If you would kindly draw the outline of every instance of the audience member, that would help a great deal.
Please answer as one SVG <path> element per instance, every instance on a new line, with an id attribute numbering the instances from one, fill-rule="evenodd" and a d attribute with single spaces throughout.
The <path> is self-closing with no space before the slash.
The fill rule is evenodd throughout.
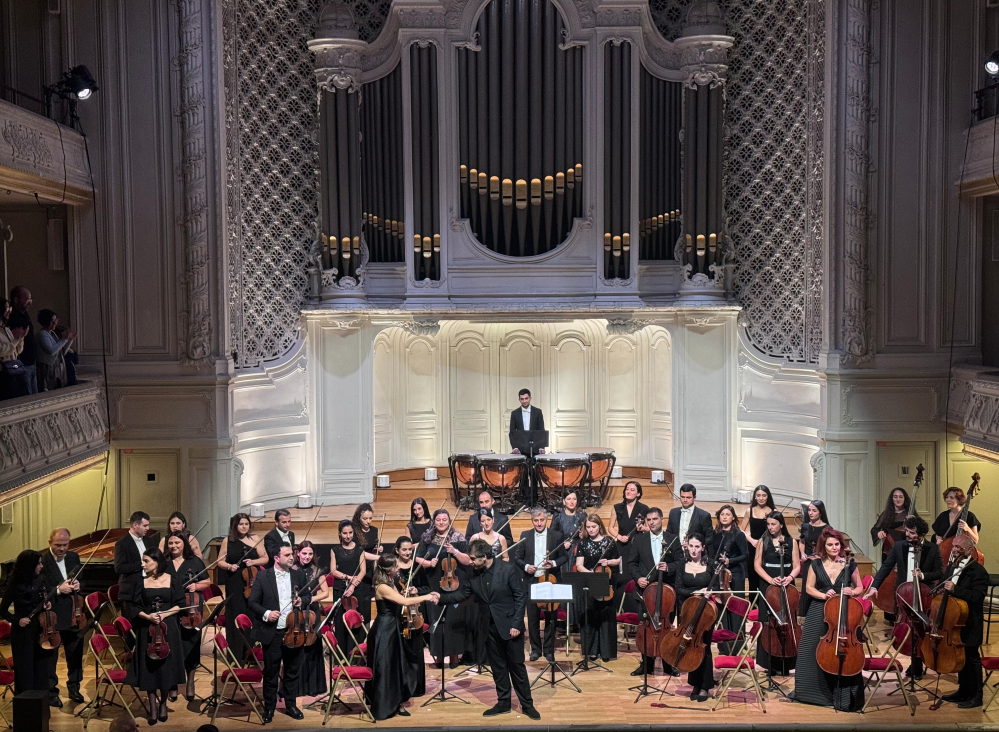
<path id="1" fill-rule="evenodd" d="M 63 357 L 66 376 L 65 386 L 74 386 L 78 384 L 76 369 L 80 359 L 74 349 L 74 343 L 70 342 L 64 351 Z M 64 325 L 58 325 L 55 330 L 56 337 L 59 339 L 67 338 L 69 331 Z"/>
<path id="2" fill-rule="evenodd" d="M 0 399 L 12 398 L 30 393 L 29 377 L 24 365 L 18 358 L 23 347 L 23 340 L 26 332 L 24 328 L 10 327 L 9 322 L 12 310 L 7 300 L 0 298 Z"/>
<path id="3" fill-rule="evenodd" d="M 75 332 L 68 330 L 66 339 L 58 340 L 54 331 L 58 324 L 58 316 L 52 310 L 44 309 L 38 313 L 38 322 L 41 328 L 37 335 L 36 372 L 37 390 L 41 392 L 66 386 L 65 364 L 63 358 L 64 351 L 76 336 Z"/>
<path id="4" fill-rule="evenodd" d="M 37 393 L 36 371 L 37 349 L 33 325 L 28 309 L 32 302 L 32 297 L 30 292 L 25 286 L 17 285 L 10 291 L 10 301 L 13 309 L 8 323 L 12 330 L 16 328 L 23 328 L 26 332 L 23 338 L 23 348 L 20 354 L 20 361 L 23 365 L 28 377 L 29 393 Z"/>

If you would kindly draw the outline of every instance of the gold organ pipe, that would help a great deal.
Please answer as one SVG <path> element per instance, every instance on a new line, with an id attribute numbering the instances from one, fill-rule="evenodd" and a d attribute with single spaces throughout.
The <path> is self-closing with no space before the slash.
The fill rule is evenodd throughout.
<path id="1" fill-rule="evenodd" d="M 554 193 L 554 178 L 550 175 L 544 177 L 544 197 L 548 200 L 552 200 Z"/>
<path id="2" fill-rule="evenodd" d="M 497 176 L 493 176 L 489 178 L 489 188 L 490 198 L 493 200 L 499 200 L 500 180 Z"/>
<path id="3" fill-rule="evenodd" d="M 542 181 L 537 178 L 531 179 L 531 205 L 540 205 L 542 196 Z"/>
<path id="4" fill-rule="evenodd" d="M 480 171 L 478 174 L 478 190 L 480 195 L 485 195 L 487 192 L 487 177 L 485 173 Z"/>
<path id="5" fill-rule="evenodd" d="M 516 207 L 519 209 L 526 209 L 528 204 L 527 200 L 528 196 L 528 185 L 526 180 L 518 179 L 515 186 L 516 196 Z"/>
<path id="6" fill-rule="evenodd" d="M 612 235 L 609 233 L 604 233 L 604 251 L 611 251 L 612 239 Z"/>
<path id="7" fill-rule="evenodd" d="M 622 251 L 626 252 L 630 252 L 630 233 L 624 233 L 621 237 L 622 247 Z"/>
<path id="8" fill-rule="evenodd" d="M 702 234 L 698 234 L 696 238 L 696 248 L 698 256 L 703 256 L 705 252 L 705 236 Z"/>
<path id="9" fill-rule="evenodd" d="M 435 234 L 433 237 L 433 250 L 435 253 L 439 253 L 441 248 L 441 238 L 440 234 Z"/>
<path id="10" fill-rule="evenodd" d="M 469 171 L 470 179 L 470 186 L 473 190 L 478 188 L 478 172 L 474 167 Z"/>
<path id="11" fill-rule="evenodd" d="M 513 204 L 513 181 L 510 179 L 502 179 L 502 204 L 508 206 Z"/>

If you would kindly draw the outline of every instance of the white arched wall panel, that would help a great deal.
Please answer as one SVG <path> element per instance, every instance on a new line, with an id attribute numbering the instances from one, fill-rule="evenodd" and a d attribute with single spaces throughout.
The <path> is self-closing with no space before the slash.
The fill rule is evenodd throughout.
<path id="1" fill-rule="evenodd" d="M 639 445 L 638 389 L 639 369 L 639 357 L 634 336 L 621 336 L 611 339 L 606 345 L 607 405 L 604 417 L 604 428 L 606 446 L 613 448 L 619 463 L 634 464 L 641 456 Z"/>
<path id="2" fill-rule="evenodd" d="M 490 418 L 490 348 L 479 333 L 463 335 L 453 341 L 448 350 L 450 360 L 447 372 L 449 379 L 450 407 L 451 447 L 457 450 L 470 449 L 486 451 L 491 443 Z"/>
<path id="3" fill-rule="evenodd" d="M 666 331 L 658 327 L 650 327 L 640 333 L 648 338 L 650 347 L 648 363 L 651 370 L 650 377 L 651 388 L 647 401 L 651 404 L 647 433 L 651 443 L 649 450 L 653 460 L 669 469 L 673 469 L 672 400 L 672 349 L 670 340 Z"/>
<path id="4" fill-rule="evenodd" d="M 382 333 L 377 336 L 374 347 L 373 359 L 374 381 L 374 413 L 375 467 L 377 471 L 389 470 L 393 463 L 395 426 L 392 411 L 392 401 L 390 397 L 395 372 L 391 341 L 391 334 Z"/>

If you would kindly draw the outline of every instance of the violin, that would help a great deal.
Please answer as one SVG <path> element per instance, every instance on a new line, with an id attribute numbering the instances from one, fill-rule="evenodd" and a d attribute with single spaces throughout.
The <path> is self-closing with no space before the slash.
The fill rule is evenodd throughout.
<path id="1" fill-rule="evenodd" d="M 310 608 L 302 609 L 300 602 L 287 617 L 285 634 L 283 640 L 283 646 L 290 648 L 297 648 L 314 645 L 316 638 L 317 614 Z M 292 592 L 292 597 L 302 600 L 302 592 L 306 591 L 311 595 L 309 587 L 314 580 L 301 589 L 293 585 Z"/>
<path id="2" fill-rule="evenodd" d="M 966 501 L 959 517 L 959 521 L 967 521 L 969 515 L 971 500 L 978 495 L 979 489 L 980 476 L 977 472 L 972 475 L 972 482 L 966 494 Z M 942 557 L 950 557 L 952 550 L 954 537 L 964 533 L 963 529 L 957 528 L 953 536 L 951 533 L 958 525 L 958 521 L 955 521 L 953 525 L 949 528 L 945 538 L 938 547 Z M 984 564 L 984 553 L 976 546 L 971 555 L 974 560 L 980 564 Z"/>
<path id="3" fill-rule="evenodd" d="M 950 591 L 943 589 L 944 582 L 951 578 L 960 564 L 960 560 L 949 562 L 947 574 L 935 590 L 930 611 L 931 624 L 920 645 L 920 650 L 927 666 L 941 675 L 960 671 L 965 665 L 965 650 L 961 638 L 961 630 L 968 617 L 968 603 L 953 596 Z M 935 702 L 931 709 L 937 708 L 939 704 Z"/>
<path id="4" fill-rule="evenodd" d="M 179 621 L 181 626 L 188 629 L 193 629 L 201 625 L 203 618 L 203 596 L 201 592 L 189 590 L 184 595 L 184 605 L 189 608 L 182 616 Z M 188 587 L 194 584 L 194 574 L 193 570 L 188 570 Z"/>
<path id="5" fill-rule="evenodd" d="M 441 569 L 442 573 L 439 583 L 440 588 L 445 591 L 450 592 L 456 591 L 460 587 L 460 582 L 456 575 L 458 564 L 457 559 L 453 556 L 449 555 L 440 561 L 439 565 Z M 444 547 L 451 545 L 450 537 L 452 528 L 460 510 L 458 510 L 452 518 L 444 535 L 445 539 L 440 543 L 435 559 L 440 557 L 441 552 Z"/>
<path id="6" fill-rule="evenodd" d="M 253 584 L 259 572 L 259 568 L 256 566 L 248 566 L 241 571 L 244 584 L 244 597 L 248 599 L 252 591 Z"/>
<path id="7" fill-rule="evenodd" d="M 57 627 L 57 616 L 51 609 L 51 600 L 58 589 L 57 587 L 50 595 L 44 584 L 40 592 L 41 598 L 41 604 L 32 615 L 38 614 L 41 631 L 39 638 L 39 645 L 42 649 L 49 650 L 57 649 L 61 644 L 61 635 Z"/>
<path id="8" fill-rule="evenodd" d="M 878 593 L 874 600 L 875 606 L 887 613 L 896 614 L 896 586 L 898 579 L 898 568 L 894 567 L 881 585 Z M 916 515 L 916 505 L 919 489 L 923 481 L 924 466 L 921 464 L 917 466 L 916 476 L 913 483 L 914 490 L 907 517 L 909 518 Z M 896 540 L 887 532 L 883 542 L 883 556 L 893 549 Z"/>
<path id="9" fill-rule="evenodd" d="M 403 606 L 403 636 L 407 639 L 411 638 L 414 632 L 422 631 L 425 621 L 418 605 Z M 414 566 L 409 567 L 409 575 L 406 583 L 403 585 L 401 577 L 397 577 L 397 582 L 400 590 L 404 597 L 408 595 L 415 563 L 414 559 Z"/>
<path id="10" fill-rule="evenodd" d="M 896 590 L 898 616 L 893 631 L 893 645 L 902 654 L 916 658 L 920 657 L 920 644 L 930 625 L 924 611 L 931 605 L 931 591 L 914 572 L 912 581 L 901 584 Z M 914 567 L 918 568 L 921 562 L 922 540 L 913 549 Z"/>
<path id="11" fill-rule="evenodd" d="M 609 566 L 603 566 L 599 565 L 599 561 L 605 558 L 611 547 L 618 543 L 616 540 L 608 543 L 599 556 L 597 563 L 592 571 L 595 573 L 607 574 L 609 578 L 613 575 L 613 569 Z M 639 514 L 636 519 L 636 526 L 626 535 L 629 542 L 633 536 L 644 523 L 645 518 L 645 514 Z M 610 601 L 614 597 L 613 583 L 609 581 L 608 591 L 607 595 L 598 599 L 604 601 Z"/>
<path id="12" fill-rule="evenodd" d="M 717 606 L 706 589 L 699 597 L 693 596 L 687 599 L 682 606 L 677 626 L 664 635 L 660 643 L 659 654 L 664 663 L 688 673 L 697 669 L 701 664 L 706 646 L 703 636 L 713 627 L 718 615 Z M 727 544 L 720 552 L 706 588 L 711 589 L 724 564 L 721 560 L 727 556 L 728 548 Z"/>
<path id="13" fill-rule="evenodd" d="M 664 625 L 662 619 L 667 618 L 670 611 L 675 605 L 675 591 L 673 587 L 663 581 L 663 570 L 657 568 L 662 563 L 678 537 L 676 537 L 668 546 L 664 547 L 655 566 L 645 578 L 649 579 L 653 572 L 657 572 L 657 578 L 656 582 L 648 584 L 642 592 L 642 602 L 645 609 L 643 621 L 636 633 L 636 644 L 645 656 L 654 657 L 659 654 L 659 649 L 662 639 Z"/>
<path id="14" fill-rule="evenodd" d="M 164 620 L 159 623 L 151 623 L 148 629 L 149 639 L 146 651 L 147 657 L 153 660 L 163 660 L 170 656 L 170 648 L 168 640 L 168 626 Z M 154 598 L 154 613 L 159 613 L 162 603 L 160 597 Z"/>
<path id="15" fill-rule="evenodd" d="M 767 626 L 761 638 L 764 648 L 771 657 L 792 658 L 797 656 L 802 629 L 796 618 L 801 595 L 793 583 L 788 585 L 768 585 L 764 595 L 768 605 L 776 611 L 770 615 Z M 785 576 L 784 554 L 787 546 L 787 541 L 781 541 L 779 551 L 781 555 L 780 576 L 782 580 Z"/>
<path id="16" fill-rule="evenodd" d="M 841 676 L 853 676 L 861 673 L 864 665 L 864 649 L 861 637 L 861 628 L 864 616 L 863 607 L 856 598 L 847 596 L 844 591 L 847 578 L 852 578 L 855 565 L 852 554 L 848 553 L 848 561 L 837 579 L 839 586 L 839 597 L 826 599 L 824 609 L 824 618 L 827 628 L 825 635 L 820 639 L 816 652 L 817 663 L 822 670 L 832 675 Z"/>

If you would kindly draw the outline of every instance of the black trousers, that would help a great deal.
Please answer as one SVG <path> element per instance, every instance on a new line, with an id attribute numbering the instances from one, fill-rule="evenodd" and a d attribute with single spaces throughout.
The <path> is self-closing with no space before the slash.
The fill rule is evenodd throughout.
<path id="1" fill-rule="evenodd" d="M 965 664 L 958 674 L 959 692 L 963 700 L 969 700 L 982 695 L 983 688 L 982 669 L 981 659 L 978 645 L 965 646 Z"/>
<path id="2" fill-rule="evenodd" d="M 39 634 L 37 619 L 27 628 L 20 628 L 15 619 L 10 637 L 11 653 L 14 662 L 15 684 L 15 695 L 27 691 L 45 691 L 49 689 L 49 669 L 57 652 L 43 649 L 38 645 Z"/>
<path id="3" fill-rule="evenodd" d="M 557 627 L 557 606 L 555 612 L 548 612 L 547 605 L 543 606 L 535 602 L 528 600 L 527 609 L 528 630 L 531 652 L 533 654 L 554 655 Z M 541 629 L 541 619 L 543 612 L 545 617 L 545 625 L 543 639 Z M 534 578 L 529 578 L 525 583 L 525 589 L 529 589 L 530 585 L 534 583 Z"/>
<path id="4" fill-rule="evenodd" d="M 84 642 L 76 630 L 60 630 L 61 644 L 65 654 L 68 669 L 66 687 L 68 692 L 78 692 L 83 679 L 83 658 Z M 57 673 L 58 650 L 51 654 L 48 673 L 49 688 L 53 695 L 57 695 L 59 679 Z"/>
<path id="5" fill-rule="evenodd" d="M 522 635 L 512 638 L 506 639 L 501 636 L 494 623 L 490 620 L 487 643 L 491 667 L 495 683 L 497 696 L 497 706 L 511 708 L 511 678 L 522 708 L 533 707 L 533 700 L 530 688 L 530 683 L 525 665 L 524 648 Z"/>
<path id="6" fill-rule="evenodd" d="M 298 682 L 303 656 L 303 648 L 289 648 L 283 645 L 284 631 L 280 630 L 275 632 L 274 636 L 270 642 L 263 645 L 263 696 L 265 709 L 272 710 L 276 708 L 279 683 L 279 678 L 283 664 L 283 696 L 287 702 L 294 703 L 297 698 L 299 689 Z"/>

